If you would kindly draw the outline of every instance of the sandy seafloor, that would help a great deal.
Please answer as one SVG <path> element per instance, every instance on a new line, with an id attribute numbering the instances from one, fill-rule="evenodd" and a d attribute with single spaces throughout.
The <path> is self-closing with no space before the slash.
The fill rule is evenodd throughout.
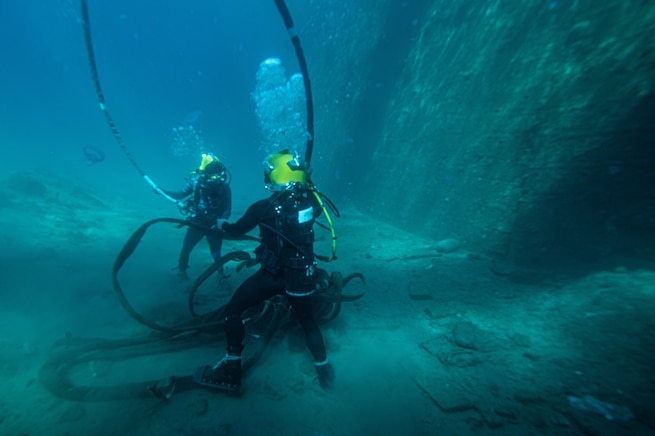
<path id="1" fill-rule="evenodd" d="M 329 271 L 362 272 L 368 281 L 364 298 L 343 304 L 340 316 L 322 327 L 337 382 L 329 392 L 318 386 L 310 357 L 298 328 L 279 329 L 256 364 L 244 376 L 241 392 L 236 397 L 200 388 L 176 392 L 168 401 L 119 388 L 171 376 L 190 375 L 199 365 L 213 363 L 224 353 L 221 339 L 177 352 L 141 355 L 138 346 L 132 356 L 118 352 L 110 359 L 83 359 L 81 364 L 57 369 L 69 384 L 57 391 L 46 387 L 39 375 L 56 341 L 115 340 L 153 337 L 153 331 L 135 321 L 121 306 L 112 286 L 111 265 L 128 237 L 142 223 L 161 216 L 178 217 L 171 206 L 157 210 L 117 198 L 103 197 L 61 177 L 42 184 L 43 179 L 29 172 L 10 175 L 0 190 L 2 305 L 0 309 L 0 433 L 6 435 L 250 435 L 545 434 L 655 434 L 655 412 L 655 271 L 630 270 L 621 265 L 566 281 L 498 267 L 463 241 L 460 250 L 443 254 L 436 249 L 438 241 L 423 239 L 368 217 L 346 205 L 337 221 L 339 260 L 323 266 Z M 170 224 L 149 231 L 120 274 L 125 293 L 136 308 L 163 323 L 170 318 L 186 316 L 188 284 L 177 282 L 174 269 L 183 231 Z M 201 311 L 226 302 L 230 292 L 251 270 L 237 271 L 229 264 L 230 280 L 219 290 L 211 279 L 198 296 Z M 194 250 L 192 271 L 195 275 L 209 264 L 205 244 Z M 95 386 L 100 394 L 71 400 L 78 386 Z M 329 253 L 329 233 L 318 232 L 317 252 Z M 234 249 L 253 250 L 253 243 L 226 241 L 224 253 Z M 343 292 L 358 293 L 362 287 L 353 280 Z M 235 207 L 234 218 L 245 210 Z"/>

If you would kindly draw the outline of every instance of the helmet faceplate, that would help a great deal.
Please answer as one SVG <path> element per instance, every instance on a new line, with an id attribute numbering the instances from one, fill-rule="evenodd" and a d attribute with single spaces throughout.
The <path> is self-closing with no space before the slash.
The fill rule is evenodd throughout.
<path id="1" fill-rule="evenodd" d="M 299 156 L 287 150 L 270 155 L 264 160 L 265 182 L 267 189 L 274 191 L 281 191 L 292 188 L 297 185 L 308 186 L 306 166 L 302 162 Z"/>

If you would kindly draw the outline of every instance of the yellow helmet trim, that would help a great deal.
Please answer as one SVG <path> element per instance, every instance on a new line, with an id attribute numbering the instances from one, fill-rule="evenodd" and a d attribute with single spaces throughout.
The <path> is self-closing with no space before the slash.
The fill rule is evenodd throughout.
<path id="1" fill-rule="evenodd" d="M 271 155 L 267 158 L 265 163 L 268 165 L 268 181 L 271 185 L 276 186 L 288 185 L 292 182 L 307 184 L 307 175 L 305 171 L 301 169 L 294 169 L 293 166 L 298 164 L 296 158 L 293 154 L 286 152 L 282 152 Z"/>
<path id="2" fill-rule="evenodd" d="M 199 166 L 199 171 L 204 171 L 206 166 L 214 161 L 219 162 L 219 159 L 212 153 L 203 153 L 202 155 L 201 162 Z"/>

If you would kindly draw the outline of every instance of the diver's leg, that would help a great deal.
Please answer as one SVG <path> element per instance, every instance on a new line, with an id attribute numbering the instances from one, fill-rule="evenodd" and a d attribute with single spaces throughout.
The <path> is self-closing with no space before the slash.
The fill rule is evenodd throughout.
<path id="1" fill-rule="evenodd" d="M 330 388 L 334 381 L 334 371 L 332 366 L 328 361 L 323 336 L 313 315 L 313 303 L 310 296 L 299 297 L 287 296 L 293 310 L 304 331 L 307 345 L 314 358 L 314 362 L 317 372 L 320 385 L 324 388 Z"/>
<path id="2" fill-rule="evenodd" d="M 245 333 L 244 327 L 241 317 L 244 311 L 282 292 L 284 288 L 284 283 L 282 277 L 275 277 L 261 269 L 248 278 L 239 286 L 230 300 L 225 307 L 225 324 L 228 352 L 230 348 L 241 350 L 243 347 L 243 340 Z"/>
<path id="3" fill-rule="evenodd" d="M 185 236 L 181 250 L 179 256 L 178 265 L 179 273 L 182 278 L 188 278 L 187 272 L 189 264 L 189 260 L 190 254 L 193 249 L 203 237 L 204 233 L 198 229 L 192 227 L 188 227 Z"/>
<path id="4" fill-rule="evenodd" d="M 196 381 L 202 385 L 233 391 L 239 389 L 241 380 L 241 356 L 244 346 L 243 342 L 245 334 L 245 330 L 242 319 L 242 315 L 244 311 L 283 291 L 283 281 L 280 277 L 276 278 L 260 269 L 241 284 L 225 307 L 225 326 L 227 347 L 227 353 L 225 357 L 214 365 L 201 368 L 197 374 Z"/>
<path id="5" fill-rule="evenodd" d="M 212 258 L 215 262 L 221 258 L 221 252 L 223 239 L 219 236 L 209 232 L 206 236 L 207 241 L 209 245 Z M 218 269 L 218 281 L 220 282 L 227 277 L 225 274 L 223 265 Z"/>

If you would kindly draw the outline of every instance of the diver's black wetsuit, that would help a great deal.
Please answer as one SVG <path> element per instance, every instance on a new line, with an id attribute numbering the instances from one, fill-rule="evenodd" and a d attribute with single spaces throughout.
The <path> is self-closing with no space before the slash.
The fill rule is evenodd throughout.
<path id="1" fill-rule="evenodd" d="M 216 225 L 217 219 L 228 219 L 231 213 L 232 194 L 229 184 L 219 181 L 208 181 L 200 174 L 194 174 L 188 179 L 184 190 L 175 192 L 165 191 L 167 195 L 176 200 L 183 200 L 190 197 L 190 216 L 188 221 L 208 229 Z M 190 253 L 202 238 L 206 236 L 211 252 L 212 258 L 216 260 L 221 257 L 222 238 L 214 233 L 209 233 L 194 227 L 188 227 L 179 256 L 178 266 L 181 273 L 185 274 L 188 268 Z"/>
<path id="2" fill-rule="evenodd" d="M 241 284 L 225 308 L 225 324 L 228 354 L 240 354 L 243 347 L 244 329 L 241 316 L 244 311 L 277 294 L 285 294 L 297 318 L 304 329 L 307 345 L 313 356 L 315 362 L 326 362 L 326 352 L 322 335 L 313 315 L 312 300 L 307 296 L 293 296 L 288 294 L 288 279 L 285 275 L 284 259 L 289 257 L 289 250 L 297 252 L 299 247 L 313 263 L 313 231 L 304 243 L 294 245 L 289 243 L 272 230 L 279 227 L 279 215 L 275 208 L 292 193 L 282 192 L 252 204 L 241 218 L 234 223 L 223 223 L 221 229 L 232 236 L 240 236 L 250 231 L 259 225 L 262 244 L 255 250 L 261 268 Z M 305 191 L 303 201 L 311 203 L 313 216 L 311 220 L 320 214 L 321 208 L 313 196 Z"/>

